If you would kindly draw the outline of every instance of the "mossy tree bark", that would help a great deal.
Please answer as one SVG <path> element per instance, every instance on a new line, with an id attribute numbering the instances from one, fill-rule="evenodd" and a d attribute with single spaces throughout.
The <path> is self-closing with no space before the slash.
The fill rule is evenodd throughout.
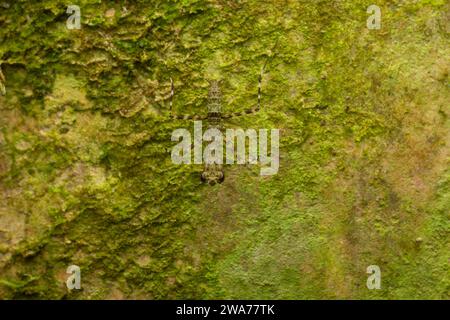
<path id="1" fill-rule="evenodd" d="M 350 298 L 449 298 L 448 234 L 450 205 L 449 136 L 449 4 L 445 1 L 377 1 L 382 13 L 381 30 L 367 30 L 367 8 L 373 1 L 353 0 L 301 1 L 297 0 L 241 1 L 78 1 L 81 11 L 81 30 L 67 29 L 67 1 L 49 0 L 37 2 L 4 0 L 0 4 L 0 62 L 5 78 L 6 96 L 0 96 L 0 298 L 269 298 L 273 299 Z M 261 178 L 258 166 L 227 165 L 225 183 L 211 187 L 200 183 L 201 166 L 175 166 L 170 160 L 171 132 L 178 127 L 192 128 L 192 123 L 172 120 L 167 117 L 171 77 L 176 82 L 175 110 L 181 113 L 204 114 L 209 79 L 222 79 L 224 111 L 238 111 L 255 103 L 257 80 L 263 62 L 272 56 L 263 81 L 263 108 L 258 114 L 229 120 L 229 128 L 281 128 L 279 174 Z M 72 263 L 81 267 L 82 290 L 66 290 L 67 268 Z M 382 270 L 382 290 L 366 289 L 367 266 L 376 264 Z"/>

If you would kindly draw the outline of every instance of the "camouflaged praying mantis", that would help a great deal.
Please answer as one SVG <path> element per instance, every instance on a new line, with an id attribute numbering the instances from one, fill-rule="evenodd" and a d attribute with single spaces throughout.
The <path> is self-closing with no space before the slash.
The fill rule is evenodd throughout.
<path id="1" fill-rule="evenodd" d="M 210 85 L 208 94 L 207 115 L 172 114 L 174 91 L 174 83 L 171 77 L 170 79 L 171 83 L 170 102 L 170 116 L 172 119 L 185 120 L 207 120 L 207 129 L 217 129 L 223 132 L 223 120 L 244 115 L 252 114 L 261 110 L 261 86 L 263 74 L 268 61 L 267 59 L 262 68 L 259 76 L 258 77 L 257 102 L 255 106 L 251 108 L 244 109 L 244 111 L 229 113 L 222 113 L 221 93 L 219 85 L 220 81 L 216 80 L 209 81 Z M 223 182 L 225 177 L 224 173 L 223 164 L 213 163 L 205 163 L 201 176 L 202 181 L 212 185 Z"/>

